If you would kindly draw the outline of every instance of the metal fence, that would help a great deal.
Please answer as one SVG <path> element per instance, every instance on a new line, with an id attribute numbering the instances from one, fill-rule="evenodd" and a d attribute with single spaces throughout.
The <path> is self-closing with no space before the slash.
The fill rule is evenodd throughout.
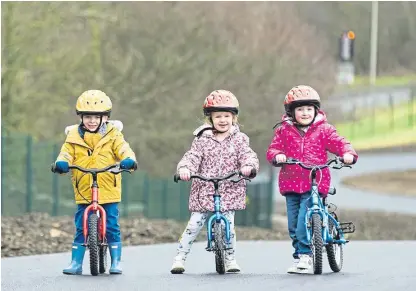
<path id="1" fill-rule="evenodd" d="M 59 153 L 60 145 L 49 142 L 35 142 L 31 136 L 1 134 L 1 206 L 2 216 L 15 216 L 31 212 L 47 212 L 54 216 L 65 215 L 73 215 L 75 210 L 74 195 L 70 175 L 61 175 L 53 174 L 50 170 L 50 166 Z M 172 219 L 182 221 L 189 219 L 188 203 L 190 183 L 174 183 L 172 177 L 161 178 L 153 177 L 142 171 L 136 171 L 132 175 L 123 173 L 122 186 L 122 201 L 120 207 L 121 215 L 125 217 L 139 215 L 155 219 Z M 273 209 L 273 188 L 274 179 L 266 179 L 260 183 L 248 183 L 247 200 L 248 204 L 246 211 L 238 211 L 236 215 L 236 222 L 240 225 L 270 228 Z"/>
<path id="2" fill-rule="evenodd" d="M 366 137 L 370 137 L 385 133 L 392 133 L 398 130 L 412 129 L 416 127 L 416 85 L 410 85 L 405 87 L 374 88 L 355 92 L 345 92 L 341 94 L 332 96 L 325 109 L 331 122 L 337 124 L 337 129 L 344 135 L 353 140 L 357 138 Z"/>

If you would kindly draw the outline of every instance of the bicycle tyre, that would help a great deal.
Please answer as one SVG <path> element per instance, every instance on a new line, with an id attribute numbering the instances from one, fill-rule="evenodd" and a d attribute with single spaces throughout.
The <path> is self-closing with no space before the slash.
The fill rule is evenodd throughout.
<path id="1" fill-rule="evenodd" d="M 214 228 L 214 232 L 215 254 L 215 261 L 216 269 L 217 273 L 222 274 L 226 273 L 225 272 L 225 259 L 224 238 L 224 228 L 222 224 L 220 223 L 214 223 L 213 230 Z"/>
<path id="2" fill-rule="evenodd" d="M 97 276 L 99 273 L 99 251 L 98 222 L 98 218 L 97 214 L 93 213 L 94 214 L 91 214 L 88 220 L 88 243 L 90 259 L 90 271 L 92 276 Z"/>
<path id="3" fill-rule="evenodd" d="M 313 264 L 314 274 L 322 274 L 323 256 L 323 249 L 322 228 L 322 220 L 319 214 L 318 213 L 314 213 L 313 215 L 312 213 L 312 232 L 313 254 Z"/>
<path id="4" fill-rule="evenodd" d="M 326 249 L 328 260 L 330 267 L 333 272 L 340 272 L 343 266 L 343 245 L 341 244 L 337 244 L 331 243 L 327 245 L 326 244 Z M 336 229 L 335 225 L 332 220 L 329 220 L 328 224 L 329 232 L 334 239 L 338 239 L 340 238 L 339 233 Z M 339 251 L 339 261 L 337 255 L 337 251 Z M 334 217 L 337 221 L 336 217 Z"/>
<path id="5" fill-rule="evenodd" d="M 107 246 L 105 245 L 101 245 L 99 249 L 99 273 L 102 274 L 106 272 L 107 268 Z"/>

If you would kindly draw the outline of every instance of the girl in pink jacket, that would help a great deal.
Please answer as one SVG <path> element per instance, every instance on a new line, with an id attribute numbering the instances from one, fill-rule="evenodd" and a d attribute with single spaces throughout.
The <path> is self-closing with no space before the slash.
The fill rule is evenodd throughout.
<path id="1" fill-rule="evenodd" d="M 255 152 L 250 148 L 248 136 L 240 131 L 237 122 L 239 106 L 238 100 L 231 92 L 224 90 L 215 90 L 206 98 L 204 104 L 204 113 L 206 117 L 206 123 L 198 128 L 194 132 L 195 137 L 190 148 L 185 154 L 177 166 L 177 171 L 181 179 L 186 181 L 190 179 L 191 173 L 197 173 L 206 177 L 222 176 L 240 169 L 243 175 L 249 176 L 253 167 L 258 173 L 259 167 L 259 161 Z M 185 271 L 184 264 L 192 244 L 201 230 L 210 211 L 214 211 L 214 205 L 212 195 L 214 191 L 213 184 L 195 178 L 192 182 L 189 200 L 189 208 L 191 216 L 185 230 L 179 240 L 179 244 L 170 273 L 178 274 Z M 226 180 L 220 183 L 219 190 L 221 197 L 221 210 L 230 223 L 232 249 L 226 251 L 225 270 L 229 272 L 239 272 L 240 268 L 235 259 L 235 251 L 236 240 L 234 224 L 234 211 L 245 209 L 246 191 L 246 182 L 243 180 L 236 184 Z"/>
<path id="2" fill-rule="evenodd" d="M 308 86 L 301 85 L 293 88 L 287 93 L 284 103 L 286 113 L 282 118 L 281 124 L 277 129 L 265 156 L 270 163 L 286 162 L 287 156 L 312 165 L 322 165 L 328 161 L 327 151 L 342 157 L 347 165 L 359 157 L 349 142 L 338 134 L 334 126 L 328 123 L 324 112 L 320 110 L 320 97 L 314 89 Z M 288 269 L 288 273 L 306 273 L 312 266 L 312 252 L 306 237 L 306 227 L 304 223 L 307 207 L 307 200 L 310 196 L 311 183 L 308 171 L 297 165 L 284 165 L 281 169 L 279 175 L 279 190 L 286 200 L 289 234 L 292 240 L 294 264 Z M 317 172 L 318 190 L 322 197 L 327 197 L 330 185 L 330 170 L 326 168 Z"/>

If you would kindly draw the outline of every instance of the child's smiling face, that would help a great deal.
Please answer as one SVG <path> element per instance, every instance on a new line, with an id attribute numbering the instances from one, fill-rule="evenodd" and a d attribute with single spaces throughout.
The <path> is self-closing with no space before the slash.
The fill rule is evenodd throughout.
<path id="1" fill-rule="evenodd" d="M 213 112 L 211 115 L 212 120 L 214 128 L 220 132 L 226 132 L 230 129 L 233 124 L 233 114 L 229 112 Z"/>
<path id="2" fill-rule="evenodd" d="M 82 121 L 84 125 L 88 130 L 93 132 L 94 131 L 101 126 L 101 123 L 105 122 L 108 120 L 108 116 L 92 115 L 85 115 L 82 117 Z M 102 121 L 100 124 L 101 118 L 102 116 Z"/>
<path id="3" fill-rule="evenodd" d="M 315 108 L 314 106 L 307 105 L 305 106 L 296 107 L 295 110 L 295 118 L 298 123 L 302 125 L 307 125 L 311 123 L 315 116 Z"/>

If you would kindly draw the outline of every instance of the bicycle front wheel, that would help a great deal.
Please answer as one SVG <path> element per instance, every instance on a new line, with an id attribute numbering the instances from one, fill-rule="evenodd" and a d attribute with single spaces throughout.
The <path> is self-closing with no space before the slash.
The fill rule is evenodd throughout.
<path id="1" fill-rule="evenodd" d="M 314 213 L 313 215 L 312 213 L 312 230 L 313 256 L 314 274 L 322 274 L 323 258 L 323 249 L 322 228 L 322 220 L 319 214 L 318 213 Z"/>
<path id="2" fill-rule="evenodd" d="M 220 223 L 214 223 L 213 230 L 214 228 L 215 259 L 216 271 L 220 274 L 224 274 L 225 272 L 225 257 L 224 236 L 224 228 L 222 224 Z"/>
<path id="3" fill-rule="evenodd" d="M 88 220 L 88 244 L 90 256 L 90 267 L 91 275 L 96 277 L 99 273 L 99 247 L 98 226 L 98 221 L 99 221 L 98 217 L 96 213 L 92 213 L 94 214 L 91 214 Z"/>

